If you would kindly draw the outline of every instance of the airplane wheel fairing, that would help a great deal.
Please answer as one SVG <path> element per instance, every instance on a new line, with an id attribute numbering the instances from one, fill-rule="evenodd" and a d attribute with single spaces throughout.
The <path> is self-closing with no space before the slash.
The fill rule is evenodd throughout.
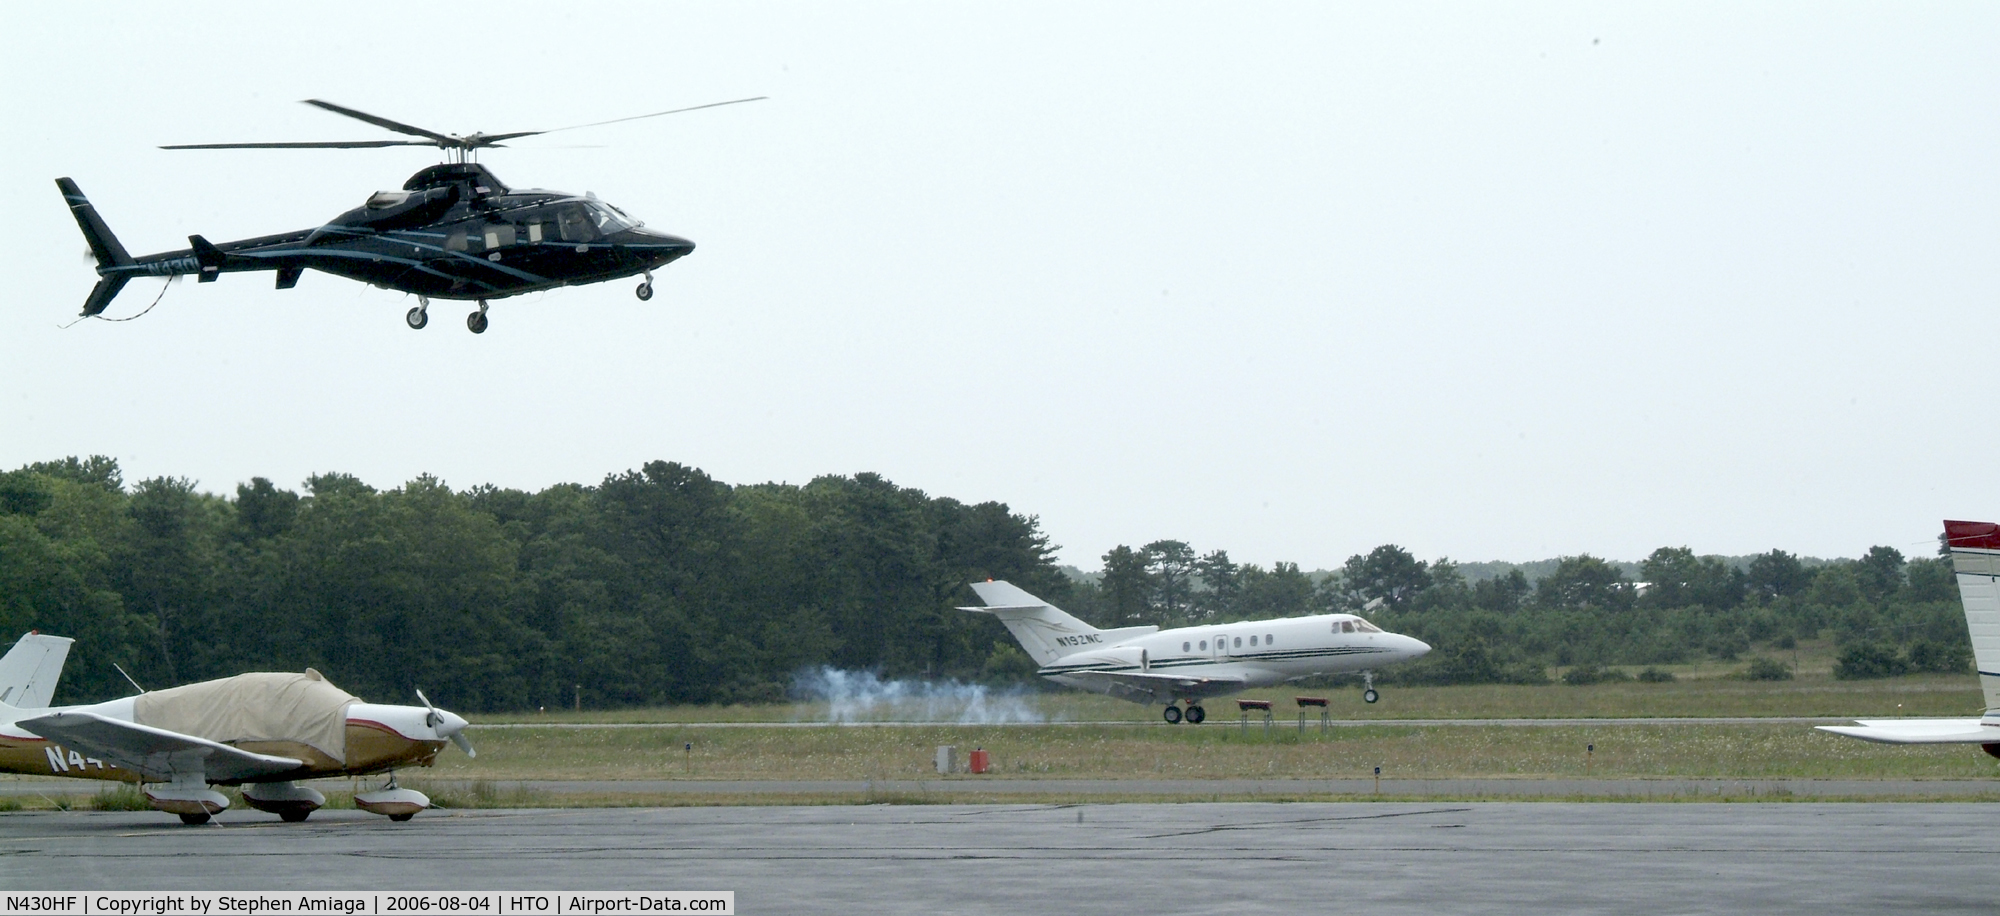
<path id="1" fill-rule="evenodd" d="M 472 312 L 467 319 L 467 327 L 473 333 L 482 335 L 489 325 L 487 316 L 482 312 Z"/>
<path id="2" fill-rule="evenodd" d="M 1205 721 L 1205 710 L 1200 705 L 1195 705 L 1189 707 L 1186 711 L 1186 721 L 1191 724 L 1200 724 Z"/>
<path id="3" fill-rule="evenodd" d="M 409 310 L 406 316 L 406 322 L 411 329 L 422 329 L 427 325 L 428 321 L 427 311 L 419 306 Z"/>
<path id="4" fill-rule="evenodd" d="M 183 824 L 192 826 L 206 824 L 211 820 L 211 815 L 204 813 L 182 813 L 178 815 Z"/>
<path id="5" fill-rule="evenodd" d="M 1364 691 L 1363 696 L 1364 702 L 1371 704 L 1376 703 L 1379 699 L 1379 693 L 1372 688 Z"/>
<path id="6" fill-rule="evenodd" d="M 640 301 L 649 301 L 653 295 L 653 289 L 651 283 L 642 283 L 635 289 L 635 294 Z"/>
<path id="7" fill-rule="evenodd" d="M 1178 725 L 1182 720 L 1182 713 L 1178 706 L 1166 706 L 1162 716 L 1166 722 L 1171 725 Z"/>

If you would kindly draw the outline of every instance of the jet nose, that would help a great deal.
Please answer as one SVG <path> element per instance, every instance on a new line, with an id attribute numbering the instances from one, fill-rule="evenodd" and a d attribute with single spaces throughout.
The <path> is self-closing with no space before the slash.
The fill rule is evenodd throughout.
<path id="1" fill-rule="evenodd" d="M 1431 651 L 1431 646 L 1423 641 L 1410 637 L 1404 637 L 1407 643 L 1404 650 L 1408 658 L 1413 659 L 1421 657 Z"/>

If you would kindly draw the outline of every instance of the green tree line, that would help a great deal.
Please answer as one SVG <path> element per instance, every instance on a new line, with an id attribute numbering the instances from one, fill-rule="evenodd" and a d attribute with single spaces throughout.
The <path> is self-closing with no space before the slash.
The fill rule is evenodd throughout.
<path id="1" fill-rule="evenodd" d="M 258 477 L 228 496 L 200 492 L 191 480 L 162 476 L 127 486 L 115 461 L 96 457 L 33 464 L 0 476 L 0 634 L 38 630 L 77 639 L 59 694 L 61 703 L 94 701 L 131 693 L 119 667 L 149 689 L 254 670 L 320 669 L 335 683 L 371 701 L 404 702 L 420 687 L 437 702 L 466 710 L 625 705 L 779 699 L 803 667 L 869 668 L 890 676 L 1018 677 L 1034 668 L 992 620 L 952 609 L 975 602 L 967 583 L 990 577 L 1008 579 L 1059 600 L 1071 589 L 1035 519 L 993 502 L 970 505 L 901 487 L 872 474 L 821 477 L 803 485 L 729 486 L 681 464 L 654 462 L 591 485 L 558 485 L 535 493 L 485 486 L 455 491 L 428 475 L 384 491 L 344 474 L 315 475 L 296 493 Z"/>
<path id="2" fill-rule="evenodd" d="M 1967 669 L 1967 637 L 1948 563 L 1874 547 L 1862 559 L 1814 565 L 1777 549 L 1734 564 L 1674 547 L 1653 552 L 1634 581 L 1618 566 L 1590 556 L 1563 557 L 1532 581 L 1519 570 L 1471 581 L 1449 560 L 1422 561 L 1389 544 L 1319 575 L 1282 561 L 1267 568 L 1173 540 L 1110 550 L 1094 582 L 1064 574 L 1037 519 L 992 502 L 971 505 L 899 486 L 873 474 L 819 477 L 806 484 L 724 485 L 697 469 L 669 462 L 534 492 L 485 486 L 456 491 L 428 475 L 383 491 L 343 473 L 314 475 L 295 493 L 260 477 L 218 496 L 183 478 L 157 477 L 127 486 L 115 461 L 97 457 L 44 462 L 0 474 L 0 635 L 35 629 L 78 639 L 59 695 L 64 702 L 95 701 L 131 692 L 120 669 L 153 688 L 255 670 L 321 669 L 336 683 L 372 701 L 404 701 L 420 687 L 440 703 L 471 711 L 555 707 L 778 700 L 799 671 L 823 665 L 902 676 L 1031 681 L 1035 667 L 993 620 L 953 609 L 976 602 L 968 582 L 1005 578 L 1102 626 L 1191 624 L 1351 610 L 1437 646 L 1430 657 L 1385 673 L 1399 680 L 1441 683 L 1544 682 L 1549 666 L 1667 664 L 1740 655 L 1831 634 L 1843 648 L 1843 669 L 1856 676 Z"/>
<path id="3" fill-rule="evenodd" d="M 1832 638 L 1840 652 L 1836 675 L 1851 677 L 1971 670 L 1969 638 L 1948 558 L 1906 558 L 1892 547 L 1874 546 L 1860 559 L 1811 564 L 1776 548 L 1735 563 L 1680 547 L 1660 547 L 1639 564 L 1636 581 L 1615 564 L 1586 554 L 1557 559 L 1532 582 L 1518 566 L 1500 575 L 1470 581 L 1449 558 L 1423 562 L 1395 544 L 1350 557 L 1338 571 L 1315 575 L 1283 561 L 1269 568 L 1232 562 L 1225 550 L 1198 553 L 1182 541 L 1161 540 L 1136 549 L 1122 544 L 1104 555 L 1101 575 L 1079 585 L 1073 603 L 1085 618 L 1104 626 L 1150 623 L 1173 626 L 1329 612 L 1362 613 L 1389 629 L 1422 638 L 1436 648 L 1424 659 L 1383 673 L 1392 681 L 1440 683 L 1545 683 L 1552 666 L 1655 665 L 1713 660 L 1734 661 L 1754 649 L 1788 651 L 1800 640 Z"/>

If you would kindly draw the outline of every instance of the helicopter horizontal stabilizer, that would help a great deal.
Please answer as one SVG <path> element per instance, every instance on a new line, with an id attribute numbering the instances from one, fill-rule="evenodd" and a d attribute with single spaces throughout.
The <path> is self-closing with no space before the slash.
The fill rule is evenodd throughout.
<path id="1" fill-rule="evenodd" d="M 190 245 L 200 268 L 198 282 L 211 282 L 217 279 L 224 263 L 227 259 L 227 255 L 213 244 L 198 234 L 189 236 Z"/>

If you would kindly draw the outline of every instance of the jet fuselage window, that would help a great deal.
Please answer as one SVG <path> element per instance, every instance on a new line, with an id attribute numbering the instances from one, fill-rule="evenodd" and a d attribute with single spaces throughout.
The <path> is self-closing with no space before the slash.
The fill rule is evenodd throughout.
<path id="1" fill-rule="evenodd" d="M 1243 641 L 1240 636 L 1234 638 L 1233 643 L 1234 648 L 1241 648 Z"/>
<path id="2" fill-rule="evenodd" d="M 1183 652 L 1191 651 L 1191 646 L 1189 642 L 1183 642 Z"/>
<path id="3" fill-rule="evenodd" d="M 1201 651 L 1207 651 L 1209 647 L 1208 641 L 1206 639 L 1199 641 L 1199 646 Z"/>
<path id="4" fill-rule="evenodd" d="M 1250 637 L 1250 644 L 1253 648 L 1258 645 L 1258 638 L 1255 634 Z"/>
<path id="5" fill-rule="evenodd" d="M 1272 645 L 1274 642 L 1274 636 L 1270 634 L 1266 634 L 1265 638 L 1265 642 L 1266 646 Z"/>

